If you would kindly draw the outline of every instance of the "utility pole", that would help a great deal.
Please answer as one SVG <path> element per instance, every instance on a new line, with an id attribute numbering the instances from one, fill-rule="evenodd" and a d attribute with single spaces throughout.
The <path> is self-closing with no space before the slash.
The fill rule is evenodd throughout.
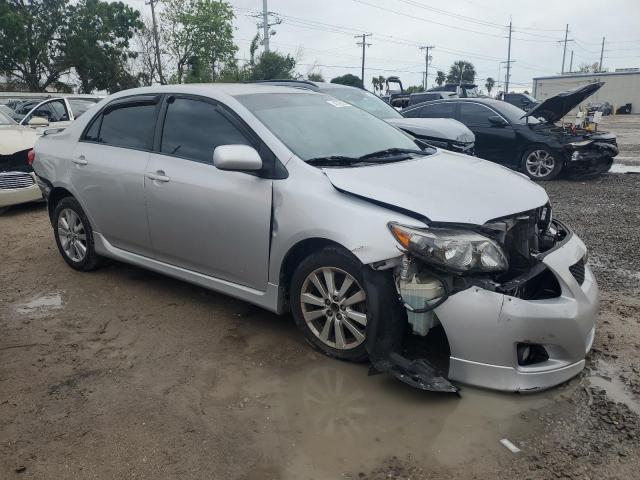
<path id="1" fill-rule="evenodd" d="M 364 33 L 360 35 L 355 35 L 354 38 L 361 38 L 362 40 L 356 44 L 359 46 L 362 45 L 362 58 L 361 77 L 363 89 L 365 84 L 364 76 L 365 64 L 365 55 L 366 47 L 371 46 L 371 43 L 366 43 L 366 37 L 373 35 L 370 33 L 366 34 Z"/>
<path id="2" fill-rule="evenodd" d="M 569 25 L 567 23 L 566 27 L 564 40 L 558 41 L 558 43 L 564 43 L 561 73 L 562 75 L 564 72 L 565 61 L 566 53 L 567 42 L 571 42 L 575 40 L 571 39 L 568 39 L 568 35 L 569 29 L 568 30 Z"/>
<path id="3" fill-rule="evenodd" d="M 148 0 L 147 5 L 150 5 L 152 14 L 153 33 L 155 45 L 155 53 L 159 78 L 162 85 L 166 84 L 163 74 L 162 70 L 160 50 L 159 40 L 155 10 L 155 0 Z"/>
<path id="4" fill-rule="evenodd" d="M 510 70 L 512 61 L 511 58 L 511 50 L 512 28 L 512 22 L 511 19 L 509 25 L 508 48 L 508 57 L 506 63 L 505 87 L 504 93 L 506 94 L 509 92 Z"/>
<path id="5" fill-rule="evenodd" d="M 425 67 L 424 86 L 424 90 L 426 91 L 428 87 L 428 68 L 430 59 L 429 58 L 429 51 L 430 49 L 434 49 L 436 47 L 431 45 L 432 46 L 422 46 L 418 48 L 421 50 L 425 50 Z"/>
<path id="6" fill-rule="evenodd" d="M 604 71 L 602 65 L 603 60 L 603 56 L 605 41 L 605 37 L 603 37 L 602 42 L 601 52 L 599 66 L 599 71 L 602 72 Z"/>
<path id="7" fill-rule="evenodd" d="M 269 39 L 270 41 L 270 36 L 275 34 L 275 31 L 270 30 L 271 27 L 282 23 L 282 19 L 276 14 L 268 11 L 267 0 L 263 0 L 263 8 L 262 13 L 256 13 L 250 15 L 251 17 L 261 19 L 261 22 L 257 24 L 258 29 L 262 29 L 262 33 L 263 39 L 262 44 L 266 53 L 270 51 Z M 269 20 L 270 16 L 272 16 L 276 19 L 270 23 Z"/>
<path id="8" fill-rule="evenodd" d="M 268 15 L 267 0 L 263 0 L 263 10 L 262 14 L 263 30 L 263 43 L 265 52 L 269 52 L 269 27 Z"/>
<path id="9" fill-rule="evenodd" d="M 572 71 L 572 66 L 573 62 L 574 52 L 575 51 L 571 50 L 570 65 L 569 69 L 569 73 L 573 72 Z"/>

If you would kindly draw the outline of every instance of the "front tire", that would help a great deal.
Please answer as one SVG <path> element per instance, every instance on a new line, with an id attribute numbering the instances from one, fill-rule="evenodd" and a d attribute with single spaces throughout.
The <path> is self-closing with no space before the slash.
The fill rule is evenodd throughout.
<path id="1" fill-rule="evenodd" d="M 67 264 L 76 270 L 83 271 L 91 271 L 98 267 L 100 258 L 95 252 L 91 225 L 85 213 L 75 198 L 71 197 L 65 197 L 56 205 L 53 215 L 53 224 L 55 240 L 61 255 Z"/>
<path id="2" fill-rule="evenodd" d="M 533 180 L 540 181 L 546 181 L 554 179 L 560 174 L 563 164 L 559 154 L 553 152 L 548 148 L 540 146 L 527 150 L 522 157 L 522 167 L 526 175 Z"/>
<path id="3" fill-rule="evenodd" d="M 329 247 L 312 254 L 303 260 L 293 274 L 290 291 L 290 299 L 293 318 L 309 343 L 315 348 L 328 356 L 344 360 L 359 362 L 367 359 L 366 336 L 368 314 L 366 304 L 366 287 L 362 272 L 362 266 L 357 259 L 345 251 L 334 247 Z"/>

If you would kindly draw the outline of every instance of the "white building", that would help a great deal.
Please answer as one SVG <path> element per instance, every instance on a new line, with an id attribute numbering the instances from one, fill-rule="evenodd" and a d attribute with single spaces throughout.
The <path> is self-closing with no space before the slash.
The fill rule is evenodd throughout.
<path id="1" fill-rule="evenodd" d="M 640 69 L 620 69 L 614 72 L 590 73 L 573 73 L 556 76 L 537 77 L 533 79 L 533 88 L 532 95 L 539 100 L 543 100 L 560 92 L 573 89 L 589 83 L 602 81 L 606 84 L 593 95 L 584 101 L 582 107 L 589 103 L 608 102 L 616 108 L 628 103 L 632 103 L 632 113 L 640 113 Z"/>

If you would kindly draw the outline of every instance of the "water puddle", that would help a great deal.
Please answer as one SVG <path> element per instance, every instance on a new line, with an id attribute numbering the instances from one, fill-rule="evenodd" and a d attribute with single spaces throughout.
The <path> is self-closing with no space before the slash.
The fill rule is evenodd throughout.
<path id="1" fill-rule="evenodd" d="M 287 441 L 276 439 L 288 460 L 287 478 L 303 478 L 311 472 L 319 473 L 321 478 L 339 478 L 344 471 L 359 465 L 364 471 L 392 454 L 402 458 L 409 454 L 416 458 L 436 460 L 440 465 L 451 466 L 459 465 L 460 459 L 479 459 L 505 449 L 499 442 L 520 425 L 527 429 L 523 415 L 533 409 L 539 409 L 557 400 L 559 395 L 557 390 L 526 395 L 488 391 L 464 386 L 459 397 L 449 394 L 424 393 L 406 386 L 387 375 L 367 376 L 367 365 L 348 364 L 323 358 L 309 368 L 292 374 L 283 385 L 271 385 L 272 392 L 268 395 L 274 408 L 271 412 L 285 428 Z M 527 444 L 518 443 L 517 447 L 526 450 Z M 264 384 L 259 389 L 265 391 Z"/>
<path id="2" fill-rule="evenodd" d="M 53 294 L 49 294 L 37 297 L 26 303 L 18 305 L 16 309 L 18 313 L 41 316 L 46 314 L 50 311 L 62 308 L 62 296 L 58 292 Z"/>
<path id="3" fill-rule="evenodd" d="M 620 372 L 616 372 L 614 368 L 606 362 L 602 360 L 598 360 L 591 374 L 588 378 L 589 383 L 595 387 L 605 390 L 607 397 L 616 402 L 624 404 L 628 406 L 630 410 L 640 415 L 640 404 L 627 390 L 626 386 L 619 377 Z"/>

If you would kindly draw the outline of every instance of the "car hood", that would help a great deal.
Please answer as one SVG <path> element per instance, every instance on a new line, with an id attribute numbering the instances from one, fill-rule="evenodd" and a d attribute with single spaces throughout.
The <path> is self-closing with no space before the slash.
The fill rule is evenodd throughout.
<path id="1" fill-rule="evenodd" d="M 394 163 L 350 168 L 324 168 L 324 172 L 334 187 L 341 191 L 373 201 L 389 208 L 410 212 L 434 222 L 442 222 L 481 225 L 490 220 L 523 212 L 545 205 L 549 199 L 544 189 L 532 182 L 523 175 L 491 162 L 439 149 L 434 155 Z"/>
<path id="2" fill-rule="evenodd" d="M 561 92 L 539 103 L 527 112 L 522 118 L 529 117 L 542 118 L 550 123 L 554 123 L 558 121 L 584 100 L 592 95 L 604 85 L 604 82 L 596 82 L 568 91 Z"/>
<path id="3" fill-rule="evenodd" d="M 37 138 L 36 132 L 30 128 L 17 125 L 0 126 L 0 155 L 11 155 L 17 152 L 28 149 L 33 148 Z"/>
<path id="4" fill-rule="evenodd" d="M 462 123 L 456 120 L 447 118 L 395 118 L 384 120 L 389 124 L 408 132 L 418 137 L 427 137 L 441 139 L 463 143 L 471 143 L 475 142 L 475 137 L 472 131 Z"/>

